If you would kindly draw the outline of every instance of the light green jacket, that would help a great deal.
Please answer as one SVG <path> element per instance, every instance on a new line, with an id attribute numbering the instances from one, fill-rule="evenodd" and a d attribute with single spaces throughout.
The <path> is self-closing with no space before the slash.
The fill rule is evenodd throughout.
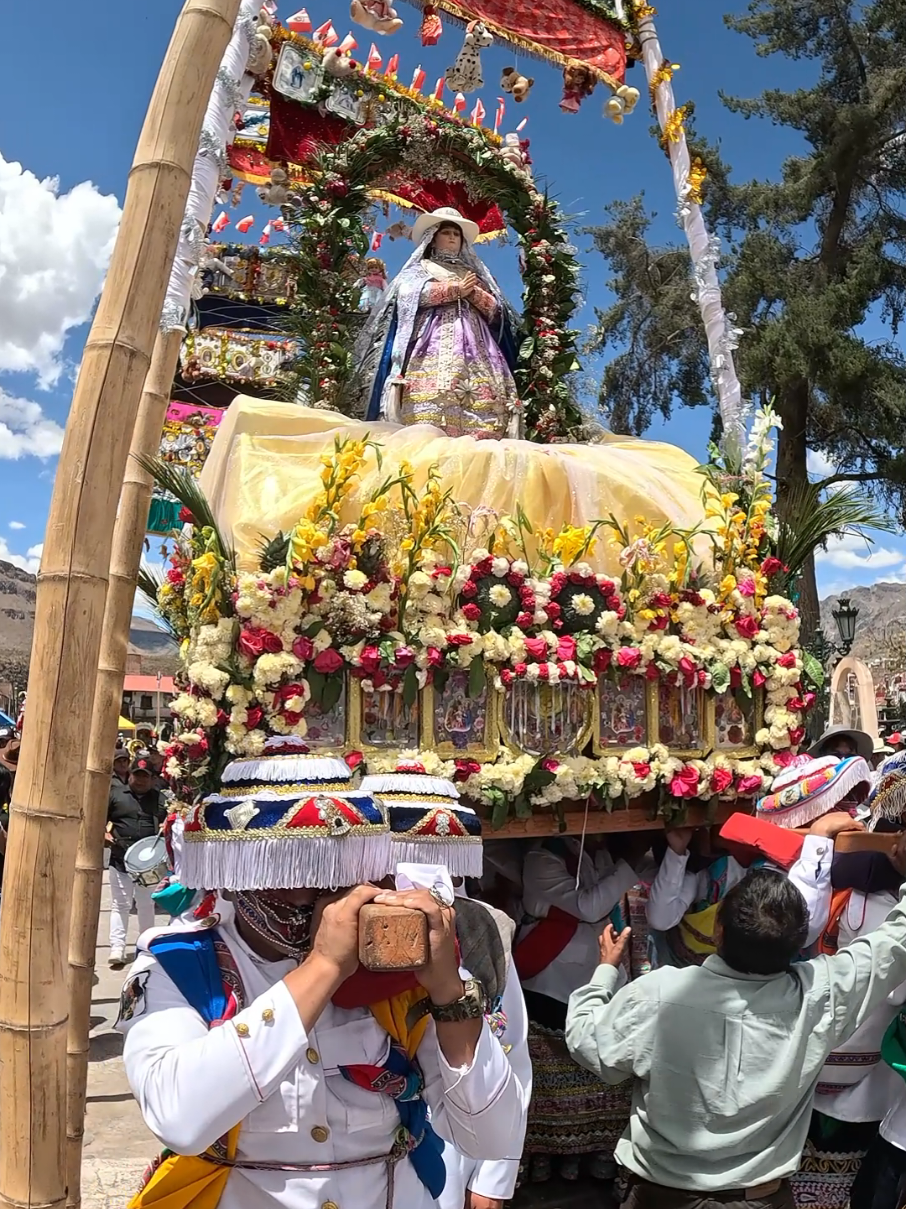
<path id="1" fill-rule="evenodd" d="M 769 976 L 739 974 L 714 955 L 700 967 L 659 969 L 617 991 L 618 970 L 600 965 L 590 984 L 575 991 L 569 1000 L 566 1039 L 574 1059 L 610 1084 L 634 1077 L 631 1120 L 616 1149 L 617 1160 L 633 1173 L 657 1184 L 686 1190 L 715 1191 L 752 1187 L 796 1172 L 808 1131 L 814 1091 L 829 1053 L 842 1043 L 906 976 L 906 889 L 885 923 L 872 934 L 857 939 L 835 956 L 818 958 L 795 966 L 790 972 Z"/>

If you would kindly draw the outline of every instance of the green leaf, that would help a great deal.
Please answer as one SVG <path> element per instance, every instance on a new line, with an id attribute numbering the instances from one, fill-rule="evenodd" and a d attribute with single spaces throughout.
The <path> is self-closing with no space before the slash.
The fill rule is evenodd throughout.
<path id="1" fill-rule="evenodd" d="M 435 692 L 438 696 L 443 695 L 449 676 L 449 670 L 445 668 L 436 668 L 433 673 L 433 684 Z"/>
<path id="2" fill-rule="evenodd" d="M 529 360 L 533 354 L 535 349 L 536 341 L 534 337 L 527 337 L 521 342 L 518 353 L 518 359 L 521 361 Z"/>
<path id="3" fill-rule="evenodd" d="M 514 812 L 517 818 L 522 819 L 532 818 L 532 808 L 528 797 L 524 791 L 513 800 Z"/>
<path id="4" fill-rule="evenodd" d="M 312 667 L 308 669 L 307 676 L 308 681 L 311 691 L 311 698 L 314 703 L 324 709 L 324 697 L 327 679 L 324 674 L 317 671 Z"/>
<path id="5" fill-rule="evenodd" d="M 475 657 L 472 661 L 469 668 L 468 695 L 470 699 L 475 699 L 481 696 L 486 687 L 486 675 L 483 659 Z"/>
<path id="6" fill-rule="evenodd" d="M 710 670 L 712 678 L 712 684 L 713 690 L 717 693 L 723 693 L 729 688 L 731 679 L 730 670 L 727 665 L 721 662 L 716 662 L 711 665 Z"/>
<path id="7" fill-rule="evenodd" d="M 740 686 L 747 697 L 752 698 L 752 687 L 750 675 L 745 671 L 741 671 L 741 684 Z"/>
<path id="8" fill-rule="evenodd" d="M 504 794 L 494 802 L 492 809 L 491 818 L 491 826 L 493 830 L 498 830 L 504 825 L 507 819 L 508 811 L 508 801 Z"/>
<path id="9" fill-rule="evenodd" d="M 414 663 L 408 666 L 404 674 L 402 693 L 404 703 L 408 709 L 414 704 L 417 699 L 418 693 L 418 684 L 417 671 Z"/>
<path id="10" fill-rule="evenodd" d="M 304 635 L 310 639 L 314 639 L 324 627 L 322 622 L 319 620 L 311 624 L 304 632 Z"/>
<path id="11" fill-rule="evenodd" d="M 814 654 L 806 650 L 802 650 L 801 655 L 804 674 L 815 687 L 820 689 L 824 685 L 825 679 L 825 674 L 824 669 L 821 663 Z"/>
<path id="12" fill-rule="evenodd" d="M 343 689 L 345 676 L 342 671 L 326 678 L 326 682 L 322 695 L 321 707 L 326 712 L 332 710 L 337 704 L 340 699 Z"/>

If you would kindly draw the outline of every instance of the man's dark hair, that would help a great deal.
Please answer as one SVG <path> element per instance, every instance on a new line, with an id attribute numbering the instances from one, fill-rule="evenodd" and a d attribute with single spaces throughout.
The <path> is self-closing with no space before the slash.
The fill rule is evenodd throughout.
<path id="1" fill-rule="evenodd" d="M 768 869 L 751 870 L 726 896 L 720 904 L 718 917 L 721 933 L 718 949 L 719 956 L 732 968 L 741 973 L 769 975 L 785 971 L 806 944 L 809 921 L 807 905 L 800 891 L 783 873 Z"/>

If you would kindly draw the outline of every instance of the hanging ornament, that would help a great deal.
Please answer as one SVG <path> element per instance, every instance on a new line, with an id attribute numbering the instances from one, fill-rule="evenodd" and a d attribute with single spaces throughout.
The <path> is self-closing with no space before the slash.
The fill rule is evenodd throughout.
<path id="1" fill-rule="evenodd" d="M 423 14 L 423 18 L 420 30 L 421 41 L 423 46 L 432 46 L 437 44 L 443 32 L 442 22 L 438 7 L 434 4 L 425 4 Z"/>
<path id="2" fill-rule="evenodd" d="M 371 250 L 375 251 L 379 250 L 383 241 L 383 236 L 380 232 L 375 232 L 371 241 Z"/>
<path id="3" fill-rule="evenodd" d="M 270 243 L 271 225 L 269 221 L 265 227 L 259 240 L 259 243 L 262 247 Z"/>
<path id="4" fill-rule="evenodd" d="M 353 21 L 380 35 L 388 35 L 396 33 L 401 28 L 403 24 L 390 0 L 351 0 L 350 14 Z"/>
<path id="5" fill-rule="evenodd" d="M 305 9 L 303 8 L 288 18 L 286 24 L 288 29 L 299 34 L 312 31 L 312 24 L 309 15 Z"/>
<path id="6" fill-rule="evenodd" d="M 247 233 L 254 224 L 254 217 L 250 215 L 235 223 L 236 229 L 244 234 Z"/>
<path id="7" fill-rule="evenodd" d="M 481 68 L 480 51 L 493 44 L 493 38 L 481 21 L 473 21 L 468 24 L 463 46 L 453 66 L 448 68 L 445 75 L 447 86 L 454 92 L 471 93 L 481 88 L 484 82 Z"/>

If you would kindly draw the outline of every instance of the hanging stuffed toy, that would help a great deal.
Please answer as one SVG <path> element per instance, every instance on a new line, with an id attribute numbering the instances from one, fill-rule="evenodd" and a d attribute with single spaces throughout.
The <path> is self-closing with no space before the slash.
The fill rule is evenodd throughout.
<path id="1" fill-rule="evenodd" d="M 448 68 L 445 77 L 447 86 L 452 92 L 471 93 L 481 88 L 484 84 L 479 53 L 493 43 L 493 37 L 479 20 L 468 23 L 464 44 L 453 66 Z"/>
<path id="2" fill-rule="evenodd" d="M 640 97 L 639 90 L 624 84 L 618 88 L 614 94 L 606 103 L 604 107 L 604 114 L 618 125 L 622 124 L 625 117 L 632 113 Z"/>
<path id="3" fill-rule="evenodd" d="M 403 21 L 399 18 L 395 9 L 389 0 L 351 0 L 350 13 L 352 20 L 373 32 L 384 35 L 395 34 L 403 25 Z"/>
<path id="4" fill-rule="evenodd" d="M 387 271 L 385 262 L 377 257 L 368 257 L 364 263 L 362 276 L 357 280 L 356 285 L 361 290 L 358 310 L 362 312 L 370 311 L 381 296 L 387 285 Z"/>
<path id="5" fill-rule="evenodd" d="M 534 82 L 534 78 L 528 78 L 523 75 L 514 67 L 508 67 L 503 70 L 501 78 L 501 87 L 504 92 L 512 95 L 516 103 L 521 103 L 527 100 Z"/>
<path id="6" fill-rule="evenodd" d="M 437 5 L 428 3 L 424 7 L 422 23 L 420 31 L 422 46 L 432 46 L 437 44 L 443 32 L 442 22 Z"/>
<path id="7" fill-rule="evenodd" d="M 358 68 L 356 60 L 352 59 L 348 52 L 339 47 L 330 47 L 324 51 L 322 58 L 322 66 L 325 73 L 336 78 L 346 78 L 352 76 Z"/>
<path id="8" fill-rule="evenodd" d="M 273 20 L 266 8 L 262 7 L 259 14 L 255 33 L 250 42 L 246 70 L 250 74 L 259 77 L 267 72 L 274 58 L 274 53 L 271 41 Z"/>
<path id="9" fill-rule="evenodd" d="M 590 68 L 576 60 L 571 60 L 564 70 L 564 85 L 563 96 L 560 103 L 561 110 L 566 113 L 577 113 L 583 100 L 592 94 L 597 83 L 597 78 Z"/>
<path id="10" fill-rule="evenodd" d="M 386 232 L 392 243 L 399 239 L 407 239 L 411 238 L 412 228 L 407 224 L 400 220 L 391 225 Z"/>

